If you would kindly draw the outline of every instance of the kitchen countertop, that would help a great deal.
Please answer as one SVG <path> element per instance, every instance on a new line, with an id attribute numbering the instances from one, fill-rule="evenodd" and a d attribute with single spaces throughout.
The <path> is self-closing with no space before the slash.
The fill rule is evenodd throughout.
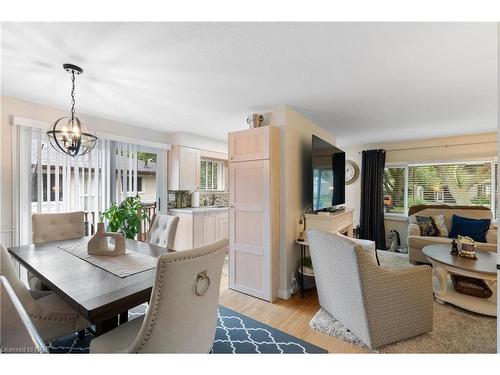
<path id="1" fill-rule="evenodd" d="M 196 213 L 215 212 L 228 210 L 227 206 L 223 207 L 217 206 L 199 206 L 201 207 L 194 208 L 190 207 L 182 208 L 170 208 L 169 211 L 173 213 Z"/>

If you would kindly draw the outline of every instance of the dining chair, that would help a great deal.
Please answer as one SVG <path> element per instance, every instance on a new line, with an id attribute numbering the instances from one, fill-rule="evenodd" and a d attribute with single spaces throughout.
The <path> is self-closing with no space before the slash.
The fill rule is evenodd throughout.
<path id="1" fill-rule="evenodd" d="M 90 344 L 90 353 L 209 353 L 212 348 L 215 335 L 220 284 L 222 268 L 229 240 L 225 239 L 202 247 L 183 251 L 164 254 L 158 258 L 155 279 L 148 310 L 144 316 L 132 320 L 108 332 L 93 339 Z"/>
<path id="2" fill-rule="evenodd" d="M 176 233 L 179 220 L 179 217 L 157 213 L 153 217 L 151 225 L 146 237 L 146 242 L 150 244 L 171 249 L 174 247 Z"/>
<path id="3" fill-rule="evenodd" d="M 56 213 L 46 214 L 32 214 L 32 242 L 35 244 L 39 244 L 54 241 L 72 239 L 86 236 L 84 220 L 84 211 L 79 211 L 77 212 Z M 32 290 L 41 290 L 43 289 L 41 280 L 30 272 L 28 272 L 28 284 Z"/>
<path id="4" fill-rule="evenodd" d="M 38 332 L 44 341 L 48 343 L 53 340 L 86 329 L 91 324 L 82 316 L 55 294 L 49 291 L 29 291 L 17 275 L 12 261 L 7 249 L 0 243 L 0 274 L 5 276 L 18 298 L 34 324 Z"/>

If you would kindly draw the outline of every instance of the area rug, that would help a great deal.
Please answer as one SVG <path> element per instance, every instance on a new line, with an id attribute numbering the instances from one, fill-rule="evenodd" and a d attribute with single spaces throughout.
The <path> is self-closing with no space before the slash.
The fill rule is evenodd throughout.
<path id="1" fill-rule="evenodd" d="M 379 259 L 380 265 L 385 268 L 408 268 L 413 266 L 409 261 L 408 254 L 399 253 L 383 250 L 377 250 L 377 254 Z"/>
<path id="2" fill-rule="evenodd" d="M 216 333 L 213 348 L 213 354 L 263 354 L 270 353 L 285 354 L 300 353 L 304 354 L 309 353 L 327 353 L 324 349 L 309 343 L 243 315 L 219 305 L 218 312 Z M 49 348 L 49 353 L 88 353 L 91 340 L 95 337 L 86 330 L 85 338 L 79 339 L 76 333 L 62 338 L 50 343 Z M 133 319 L 145 313 L 147 308 L 147 304 L 143 304 L 129 311 L 129 320 Z"/>
<path id="3" fill-rule="evenodd" d="M 369 348 L 357 337 L 327 312 L 323 308 L 319 310 L 310 322 L 310 326 L 316 330 L 368 349 L 369 351 L 383 353 L 496 353 L 496 329 L 497 319 L 495 318 L 469 312 L 454 306 L 434 303 L 433 326 L 433 332 L 396 343 L 383 346 L 376 351 Z M 406 254 L 393 253 L 385 251 L 378 251 L 379 259 L 382 267 L 391 268 L 403 268 L 412 267 Z"/>

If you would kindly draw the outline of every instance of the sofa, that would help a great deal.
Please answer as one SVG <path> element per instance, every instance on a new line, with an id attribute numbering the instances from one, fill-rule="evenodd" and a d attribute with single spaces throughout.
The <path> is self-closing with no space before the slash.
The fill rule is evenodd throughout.
<path id="1" fill-rule="evenodd" d="M 409 261 L 414 264 L 426 263 L 430 263 L 421 250 L 426 246 L 434 244 L 451 244 L 452 239 L 447 237 L 438 237 L 422 236 L 417 221 L 416 216 L 426 216 L 443 215 L 449 232 L 451 228 L 453 215 L 456 215 L 468 218 L 477 219 L 492 219 L 492 214 L 491 210 L 483 206 L 456 206 L 441 204 L 443 205 L 419 205 L 411 207 L 409 211 L 408 239 L 409 255 Z M 482 243 L 476 242 L 478 250 L 497 252 L 497 231 L 492 225 L 486 234 L 486 243 Z"/>

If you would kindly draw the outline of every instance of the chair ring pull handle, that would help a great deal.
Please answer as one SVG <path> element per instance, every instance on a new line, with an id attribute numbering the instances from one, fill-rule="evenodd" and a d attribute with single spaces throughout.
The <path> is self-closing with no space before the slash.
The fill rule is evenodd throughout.
<path id="1" fill-rule="evenodd" d="M 203 296 L 207 293 L 210 286 L 210 279 L 207 274 L 207 271 L 204 271 L 197 274 L 196 282 L 195 287 L 195 292 L 197 296 Z M 206 285 L 204 289 L 200 291 L 199 289 L 199 285 L 201 280 L 206 280 Z"/>

